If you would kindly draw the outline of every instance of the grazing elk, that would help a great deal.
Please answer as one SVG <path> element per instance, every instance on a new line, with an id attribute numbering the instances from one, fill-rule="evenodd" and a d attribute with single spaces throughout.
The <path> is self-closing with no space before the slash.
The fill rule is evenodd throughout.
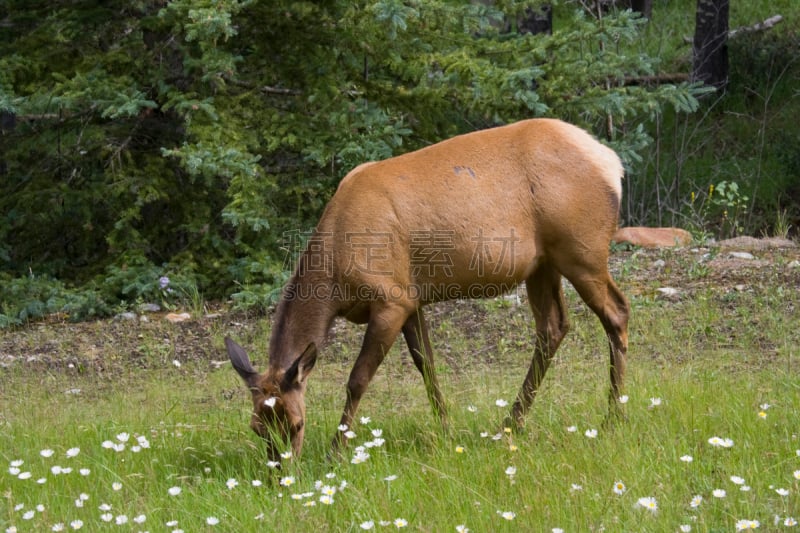
<path id="1" fill-rule="evenodd" d="M 420 150 L 383 161 L 361 164 L 343 179 L 310 239 L 276 309 L 269 347 L 269 366 L 263 374 L 257 373 L 244 350 L 227 337 L 225 342 L 231 362 L 253 394 L 252 430 L 267 440 L 273 458 L 277 450 L 274 435 L 290 442 L 295 456 L 300 454 L 304 435 L 306 382 L 335 317 L 367 325 L 361 349 L 350 374 L 341 424 L 351 425 L 359 402 L 382 361 L 401 330 L 417 369 L 421 372 L 432 407 L 446 425 L 446 407 L 439 388 L 423 308 L 425 304 L 455 298 L 494 297 L 524 282 L 537 328 L 531 364 L 511 411 L 509 422 L 520 427 L 551 360 L 569 327 L 561 280 L 565 276 L 601 321 L 610 343 L 610 411 L 616 412 L 625 369 L 629 305 L 607 271 L 609 241 L 617 228 L 623 168 L 617 155 L 580 128 L 552 119 L 535 119 L 459 136 Z M 344 442 L 340 431 L 333 440 L 334 451 Z"/>

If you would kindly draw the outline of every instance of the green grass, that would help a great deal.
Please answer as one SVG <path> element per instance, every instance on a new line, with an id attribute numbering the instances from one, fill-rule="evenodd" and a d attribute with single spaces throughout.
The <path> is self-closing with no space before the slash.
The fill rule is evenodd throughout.
<path id="1" fill-rule="evenodd" d="M 605 428 L 607 375 L 603 334 L 593 316 L 569 294 L 574 327 L 557 356 L 522 434 L 504 434 L 500 423 L 509 409 L 496 406 L 498 398 L 512 402 L 527 365 L 532 329 L 526 308 L 492 302 L 453 304 L 429 312 L 452 422 L 449 434 L 442 434 L 426 403 L 421 381 L 406 355 L 395 347 L 373 383 L 358 414 L 371 419 L 354 427 L 356 446 L 374 440 L 371 430 L 382 430 L 383 446 L 368 448 L 369 460 L 352 465 L 353 447 L 338 461 L 327 461 L 327 451 L 344 400 L 343 386 L 361 331 L 352 325 L 340 330 L 310 379 L 306 444 L 301 460 L 286 461 L 280 472 L 267 467 L 263 447 L 247 426 L 250 399 L 233 371 L 210 369 L 205 359 L 187 360 L 177 368 L 164 348 L 166 333 L 132 333 L 145 360 L 125 361 L 123 355 L 110 353 L 107 370 L 10 365 L 0 377 L 0 490 L 3 495 L 0 528 L 44 532 L 56 524 L 82 520 L 84 530 L 116 529 L 119 515 L 127 516 L 126 531 L 361 530 L 360 524 L 373 520 L 376 529 L 397 529 L 392 522 L 402 517 L 414 531 L 453 531 L 462 524 L 475 531 L 672 531 L 689 524 L 693 531 L 733 531 L 739 519 L 759 520 L 762 530 L 783 530 L 786 517 L 800 518 L 800 458 L 799 419 L 797 291 L 765 275 L 743 292 L 701 287 L 676 304 L 655 300 L 649 287 L 624 287 L 634 301 L 625 422 Z M 210 329 L 216 343 L 231 324 L 224 319 Z M 104 440 L 119 444 L 122 432 L 129 435 L 122 452 L 103 447 Z M 734 440 L 731 448 L 713 447 L 708 440 L 715 436 Z M 321 502 L 323 486 L 336 488 L 331 506 Z M 656 498 L 656 513 L 637 504 L 640 497 Z M 670 266 L 677 269 L 684 260 L 665 253 Z M 138 437 L 146 437 L 149 447 L 133 452 Z M 741 476 L 750 490 L 743 492 L 730 476 Z M 58 338 L 56 333 L 40 330 L 35 339 Z M 257 330 L 255 345 L 262 347 L 267 333 Z M 71 473 L 53 474 L 53 466 L 73 468 Z M 697 494 L 704 499 L 697 509 L 689 505 Z M 626 487 L 621 495 L 612 491 L 617 481 Z M 715 488 L 727 491 L 724 499 L 712 496 Z M 293 476 L 292 486 L 281 486 L 281 478 Z M 81 451 L 70 459 L 66 451 L 76 446 Z M 219 525 L 207 525 L 207 517 L 217 517 Z M 586 430 L 598 430 L 595 438 L 586 437 Z M 88 331 L 103 330 L 100 322 Z"/>

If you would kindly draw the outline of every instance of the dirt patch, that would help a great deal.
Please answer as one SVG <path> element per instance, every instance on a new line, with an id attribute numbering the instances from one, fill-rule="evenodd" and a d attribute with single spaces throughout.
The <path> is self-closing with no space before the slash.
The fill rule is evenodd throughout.
<path id="1" fill-rule="evenodd" d="M 231 313 L 221 304 L 198 317 L 179 323 L 168 322 L 163 314 L 154 313 L 123 319 L 70 323 L 55 317 L 4 332 L 0 341 L 0 376 L 16 368 L 71 373 L 96 372 L 108 375 L 136 368 L 145 369 L 192 364 L 200 368 L 215 369 L 227 363 L 221 339 L 228 333 L 250 345 L 256 344 L 260 352 L 254 355 L 257 363 L 264 363 L 268 322 L 265 316 Z M 689 302 L 698 292 L 707 291 L 720 295 L 769 287 L 782 287 L 797 291 L 800 286 L 800 249 L 789 240 L 739 238 L 710 247 L 661 250 L 617 250 L 610 259 L 610 269 L 629 298 L 643 296 L 656 298 L 658 288 L 671 287 L 677 291 L 677 301 Z M 436 304 L 425 310 L 436 343 L 445 348 L 440 352 L 455 372 L 464 364 L 459 354 L 447 349 L 449 335 L 457 335 L 462 346 L 465 338 L 472 349 L 471 360 L 484 358 L 488 364 L 505 345 L 510 350 L 527 348 L 531 341 L 531 318 L 525 303 L 525 290 L 519 290 L 516 296 L 492 301 L 461 301 Z M 331 339 L 332 357 L 353 360 L 357 352 L 363 328 L 338 322 Z M 492 313 L 493 308 L 507 309 L 506 313 Z M 458 328 L 457 333 L 449 333 L 448 328 Z M 749 256 L 731 254 L 746 251 Z"/>

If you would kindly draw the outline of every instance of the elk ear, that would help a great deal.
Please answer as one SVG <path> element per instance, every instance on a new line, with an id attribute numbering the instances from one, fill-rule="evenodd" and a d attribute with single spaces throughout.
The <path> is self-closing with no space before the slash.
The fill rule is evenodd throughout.
<path id="1" fill-rule="evenodd" d="M 241 377 L 247 384 L 251 388 L 255 385 L 258 375 L 251 363 L 247 354 L 244 349 L 229 337 L 225 337 L 225 343 L 227 352 L 233 367 Z"/>
<path id="2" fill-rule="evenodd" d="M 317 350 L 316 346 L 312 341 L 305 350 L 293 363 L 286 373 L 283 379 L 285 386 L 291 386 L 300 383 L 305 380 L 315 365 L 317 358 Z"/>

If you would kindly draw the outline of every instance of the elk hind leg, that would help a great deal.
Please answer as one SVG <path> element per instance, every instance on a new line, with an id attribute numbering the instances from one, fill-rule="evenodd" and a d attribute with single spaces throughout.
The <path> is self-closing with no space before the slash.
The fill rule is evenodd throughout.
<path id="1" fill-rule="evenodd" d="M 536 325 L 536 339 L 531 364 L 511 411 L 511 418 L 506 423 L 507 427 L 511 425 L 519 429 L 524 425 L 524 418 L 533 401 L 554 354 L 568 331 L 569 326 L 560 273 L 549 264 L 542 264 L 526 281 L 526 289 Z"/>
<path id="2" fill-rule="evenodd" d="M 623 387 L 626 367 L 626 357 L 628 346 L 628 323 L 630 308 L 628 301 L 614 282 L 607 270 L 604 268 L 600 271 L 587 271 L 580 274 L 567 277 L 585 302 L 598 317 L 602 324 L 608 339 L 610 354 L 610 380 L 611 384 L 609 396 L 610 416 L 616 416 L 621 414 L 619 399 Z"/>

